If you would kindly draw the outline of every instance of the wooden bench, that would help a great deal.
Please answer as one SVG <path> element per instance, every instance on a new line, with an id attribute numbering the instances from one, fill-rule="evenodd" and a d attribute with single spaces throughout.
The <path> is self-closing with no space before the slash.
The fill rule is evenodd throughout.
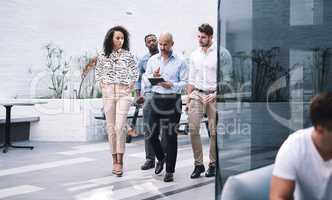
<path id="1" fill-rule="evenodd" d="M 40 117 L 39 116 L 35 116 L 27 117 L 23 116 L 17 117 L 13 116 L 11 119 L 11 123 L 15 123 L 30 122 L 35 122 L 40 121 Z M 0 117 L 0 124 L 4 124 L 5 123 L 5 119 L 4 117 Z"/>
<path id="2" fill-rule="evenodd" d="M 10 140 L 13 141 L 18 141 L 27 140 L 29 139 L 30 131 L 30 123 L 40 121 L 40 117 L 38 116 L 12 116 L 11 119 L 11 131 Z M 0 118 L 0 142 L 2 143 L 4 142 L 5 128 L 5 118 L 6 117 L 2 116 Z"/>

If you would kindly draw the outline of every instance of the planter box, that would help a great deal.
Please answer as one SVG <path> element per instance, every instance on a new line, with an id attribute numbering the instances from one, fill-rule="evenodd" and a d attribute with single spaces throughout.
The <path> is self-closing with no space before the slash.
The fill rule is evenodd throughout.
<path id="1" fill-rule="evenodd" d="M 35 123 L 31 123 L 30 132 L 30 139 L 38 141 L 80 141 L 84 142 L 89 141 L 98 141 L 106 139 L 105 120 L 96 120 L 94 116 L 100 115 L 102 106 L 102 99 L 45 99 L 48 103 L 34 106 L 34 112 L 40 117 L 40 121 Z"/>

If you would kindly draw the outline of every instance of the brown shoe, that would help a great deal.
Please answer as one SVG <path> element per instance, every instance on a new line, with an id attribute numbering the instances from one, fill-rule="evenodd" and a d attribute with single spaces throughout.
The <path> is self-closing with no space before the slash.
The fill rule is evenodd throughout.
<path id="1" fill-rule="evenodd" d="M 121 177 L 123 174 L 123 153 L 118 153 L 117 156 L 117 162 L 119 162 L 115 165 L 117 166 L 116 169 L 116 173 L 115 171 L 116 176 Z"/>
<path id="2" fill-rule="evenodd" d="M 117 162 L 117 154 L 112 154 L 113 161 L 113 165 L 112 172 L 114 174 L 116 174 Z"/>
<path id="3" fill-rule="evenodd" d="M 117 164 L 116 172 L 115 173 L 117 177 L 121 177 L 123 174 L 123 165 L 121 164 Z"/>

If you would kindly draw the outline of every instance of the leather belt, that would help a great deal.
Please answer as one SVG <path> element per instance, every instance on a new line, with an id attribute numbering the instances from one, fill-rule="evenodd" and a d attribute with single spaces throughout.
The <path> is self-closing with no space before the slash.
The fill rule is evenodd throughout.
<path id="1" fill-rule="evenodd" d="M 203 90 L 196 88 L 193 89 L 201 93 L 207 94 L 211 94 L 215 92 L 215 90 Z"/>
<path id="2" fill-rule="evenodd" d="M 165 96 L 181 96 L 181 94 L 175 93 L 164 93 L 166 94 L 156 92 L 152 92 L 152 94 L 156 95 Z"/>

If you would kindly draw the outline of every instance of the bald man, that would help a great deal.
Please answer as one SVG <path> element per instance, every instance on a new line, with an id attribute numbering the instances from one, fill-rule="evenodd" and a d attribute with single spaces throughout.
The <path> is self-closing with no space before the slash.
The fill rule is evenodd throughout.
<path id="1" fill-rule="evenodd" d="M 149 127 L 149 139 L 155 152 L 158 161 L 155 168 L 155 173 L 160 174 L 164 167 L 165 162 L 166 164 L 166 173 L 164 179 L 165 182 L 170 182 L 174 180 L 173 175 L 175 169 L 177 154 L 177 133 L 176 131 L 180 120 L 182 107 L 181 96 L 181 92 L 183 88 L 187 83 L 188 76 L 187 67 L 183 59 L 179 58 L 172 50 L 174 43 L 172 34 L 168 33 L 162 33 L 158 40 L 160 52 L 150 58 L 147 64 L 146 72 L 143 76 L 143 80 L 146 85 L 151 85 L 152 99 L 152 109 L 150 114 Z M 165 150 L 162 148 L 159 137 L 161 131 L 163 131 L 162 137 L 164 137 L 166 144 Z M 164 81 L 154 85 L 150 83 L 151 78 L 163 78 Z"/>

